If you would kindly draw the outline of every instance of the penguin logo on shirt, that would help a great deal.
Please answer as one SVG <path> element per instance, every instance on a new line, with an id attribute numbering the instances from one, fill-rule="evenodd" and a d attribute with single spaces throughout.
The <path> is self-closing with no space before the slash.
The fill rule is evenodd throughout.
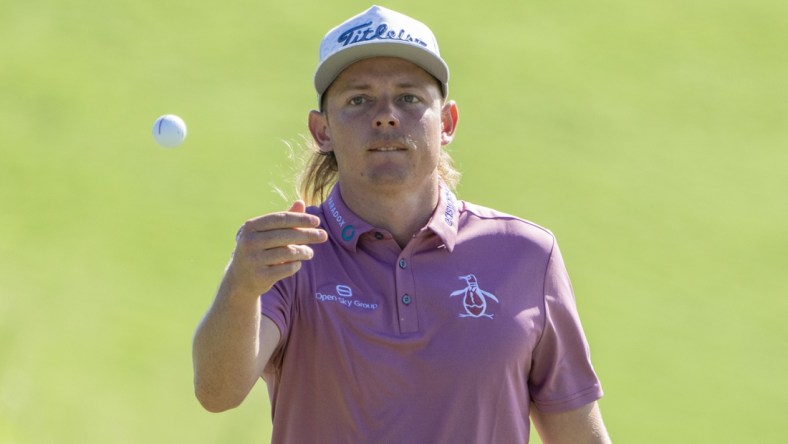
<path id="1" fill-rule="evenodd" d="M 493 318 L 493 314 L 487 314 L 487 302 L 488 298 L 498 303 L 499 302 L 495 295 L 481 289 L 478 284 L 477 278 L 472 274 L 464 276 L 458 278 L 467 282 L 467 286 L 463 289 L 452 292 L 449 297 L 459 296 L 463 295 L 463 305 L 466 313 L 458 315 L 461 317 L 470 317 L 477 318 L 484 317 Z"/>

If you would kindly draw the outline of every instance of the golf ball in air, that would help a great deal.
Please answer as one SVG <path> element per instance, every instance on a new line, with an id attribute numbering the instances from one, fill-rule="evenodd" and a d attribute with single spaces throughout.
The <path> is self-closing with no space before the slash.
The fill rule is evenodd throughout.
<path id="1" fill-rule="evenodd" d="M 157 143 L 163 147 L 172 148 L 176 147 L 182 144 L 187 134 L 187 129 L 183 120 L 178 116 L 171 114 L 160 116 L 154 123 L 152 130 L 153 135 Z"/>

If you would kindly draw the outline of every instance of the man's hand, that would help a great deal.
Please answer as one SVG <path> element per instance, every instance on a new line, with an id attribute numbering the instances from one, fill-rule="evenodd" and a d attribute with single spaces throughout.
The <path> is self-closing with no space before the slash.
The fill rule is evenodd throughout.
<path id="1" fill-rule="evenodd" d="M 264 215 L 247 221 L 238 232 L 236 248 L 225 275 L 225 284 L 241 293 L 256 297 L 268 290 L 278 281 L 294 274 L 300 269 L 302 261 L 311 259 L 315 252 L 307 245 L 325 242 L 328 238 L 327 232 L 319 228 L 320 219 L 316 216 L 305 213 L 305 203 L 299 200 L 295 202 L 288 211 Z"/>

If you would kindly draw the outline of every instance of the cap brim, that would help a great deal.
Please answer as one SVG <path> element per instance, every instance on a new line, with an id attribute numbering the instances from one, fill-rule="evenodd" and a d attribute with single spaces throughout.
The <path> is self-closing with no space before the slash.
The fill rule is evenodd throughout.
<path id="1" fill-rule="evenodd" d="M 342 71 L 355 62 L 368 58 L 385 56 L 402 58 L 419 66 L 440 81 L 444 97 L 447 93 L 447 86 L 449 78 L 449 72 L 448 67 L 444 61 L 433 53 L 414 44 L 405 44 L 401 42 L 376 41 L 358 45 L 352 46 L 335 53 L 322 62 L 315 73 L 314 84 L 319 95 L 323 94 Z"/>

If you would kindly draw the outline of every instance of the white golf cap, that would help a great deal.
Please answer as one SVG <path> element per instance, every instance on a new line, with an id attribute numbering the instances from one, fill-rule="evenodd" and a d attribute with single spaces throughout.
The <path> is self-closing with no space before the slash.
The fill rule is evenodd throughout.
<path id="1" fill-rule="evenodd" d="M 314 76 L 314 83 L 318 96 L 318 103 L 321 103 L 322 96 L 340 73 L 349 66 L 357 61 L 373 57 L 386 56 L 402 58 L 419 66 L 438 80 L 441 84 L 444 98 L 448 93 L 449 68 L 440 55 L 437 41 L 431 30 L 424 24 L 403 14 L 376 5 L 351 18 L 328 32 L 321 42 L 318 66 Z"/>

